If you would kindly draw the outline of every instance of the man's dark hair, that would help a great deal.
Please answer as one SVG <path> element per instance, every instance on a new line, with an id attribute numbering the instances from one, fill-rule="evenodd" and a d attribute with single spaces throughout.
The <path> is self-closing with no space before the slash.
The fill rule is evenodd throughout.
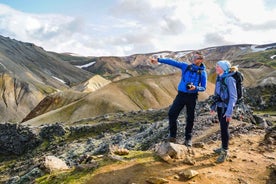
<path id="1" fill-rule="evenodd" d="M 204 57 L 202 53 L 203 52 L 197 51 L 196 50 L 194 54 L 197 54 L 198 56 L 198 58 L 203 59 L 204 59 Z"/>
<path id="2" fill-rule="evenodd" d="M 201 55 L 203 54 L 199 51 L 195 51 L 195 54 Z"/>

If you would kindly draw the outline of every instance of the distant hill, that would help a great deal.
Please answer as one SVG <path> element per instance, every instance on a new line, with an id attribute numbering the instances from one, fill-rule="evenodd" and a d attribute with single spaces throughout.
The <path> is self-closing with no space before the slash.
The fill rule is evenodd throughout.
<path id="1" fill-rule="evenodd" d="M 149 64 L 149 57 L 153 55 L 172 58 L 190 63 L 193 50 L 175 51 L 162 51 L 153 53 L 137 54 L 129 56 L 119 57 L 86 57 L 78 56 L 67 53 L 62 54 L 46 51 L 42 48 L 30 43 L 26 43 L 0 36 L 0 66 L 1 84 L 0 89 L 2 100 L 0 103 L 1 112 L 0 113 L 1 121 L 19 122 L 24 121 L 37 124 L 60 122 L 73 122 L 81 119 L 113 112 L 132 111 L 155 108 L 161 108 L 168 107 L 172 102 L 176 93 L 177 85 L 180 78 L 180 74 L 178 69 L 164 64 L 156 65 Z M 216 62 L 221 59 L 228 59 L 234 64 L 239 66 L 240 70 L 245 74 L 245 87 L 254 87 L 275 84 L 275 79 L 276 43 L 264 45 L 255 45 L 249 44 L 222 46 L 213 47 L 201 49 L 205 56 L 205 64 L 207 68 L 209 81 L 207 91 L 200 94 L 199 100 L 203 100 L 213 93 L 215 77 L 214 68 Z"/>
<path id="2" fill-rule="evenodd" d="M 159 76 L 141 76 L 129 78 L 111 83 L 101 88 L 96 91 L 84 94 L 85 93 L 68 92 L 65 91 L 51 95 L 46 98 L 27 116 L 28 118 L 24 119 L 24 124 L 38 125 L 47 123 L 64 122 L 71 123 L 83 119 L 116 112 L 123 112 L 136 111 L 146 109 L 159 109 L 170 106 L 176 94 L 178 82 L 180 77 L 179 73 L 172 74 Z M 205 99 L 214 92 L 207 89 L 207 91 L 199 94 L 199 100 Z M 214 85 L 210 83 L 209 86 Z"/>
<path id="3" fill-rule="evenodd" d="M 45 97 L 54 92 L 62 90 L 69 89 L 71 85 L 77 84 L 92 77 L 92 73 L 86 71 L 73 66 L 71 64 L 63 62 L 52 54 L 31 43 L 26 43 L 5 37 L 0 36 L 0 80 L 1 84 L 0 88 L 1 96 L 0 107 L 1 111 L 0 113 L 1 121 L 19 122 Z"/>
<path id="4" fill-rule="evenodd" d="M 81 57 L 75 57 L 75 59 L 65 59 L 65 56 L 60 56 L 68 62 L 83 69 L 100 75 L 110 80 L 115 81 L 131 77 L 143 75 L 164 75 L 178 72 L 179 70 L 173 67 L 166 65 L 160 65 L 156 66 L 149 63 L 149 57 L 153 55 L 161 57 L 167 57 L 186 62 L 191 64 L 193 50 L 188 50 L 186 51 L 163 51 L 153 53 L 139 54 L 123 57 L 94 57 L 84 59 Z M 243 72 L 245 72 L 245 77 L 250 79 L 245 81 L 245 86 L 256 86 L 262 83 L 267 78 L 272 77 L 272 78 L 276 77 L 274 72 L 276 64 L 276 42 L 271 44 L 261 45 L 244 44 L 221 46 L 207 48 L 201 49 L 205 57 L 205 63 L 210 77 L 208 79 L 212 82 L 214 82 L 214 68 L 215 64 L 218 60 L 225 59 L 231 61 L 233 65 L 239 65 L 239 69 Z"/>

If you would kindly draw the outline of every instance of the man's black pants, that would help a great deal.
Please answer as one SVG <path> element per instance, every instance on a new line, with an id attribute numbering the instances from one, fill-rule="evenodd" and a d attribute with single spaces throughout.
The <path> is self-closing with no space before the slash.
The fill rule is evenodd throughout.
<path id="1" fill-rule="evenodd" d="M 192 133 L 194 122 L 194 117 L 196 102 L 198 94 L 196 93 L 184 93 L 179 91 L 168 113 L 169 119 L 169 125 L 170 137 L 172 137 L 176 138 L 177 130 L 177 119 L 182 109 L 186 106 L 186 121 L 185 134 L 185 138 L 186 140 L 190 140 L 192 137 Z"/>

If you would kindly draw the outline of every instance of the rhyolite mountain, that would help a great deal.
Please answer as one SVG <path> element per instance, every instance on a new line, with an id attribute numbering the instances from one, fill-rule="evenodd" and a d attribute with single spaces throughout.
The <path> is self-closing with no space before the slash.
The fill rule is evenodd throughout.
<path id="1" fill-rule="evenodd" d="M 113 56 L 107 57 L 88 57 L 76 56 L 66 53 L 59 53 L 49 52 L 31 43 L 26 43 L 5 37 L 0 36 L 0 69 L 1 79 L 0 92 L 1 90 L 0 113 L 1 121 L 18 122 L 23 122 L 27 124 L 39 124 L 61 122 L 65 122 L 72 123 L 83 119 L 114 112 L 119 112 L 143 110 L 148 109 L 157 109 L 168 107 L 171 103 L 176 94 L 177 86 L 180 76 L 179 69 L 166 65 L 153 65 L 149 63 L 149 57 L 155 55 L 162 57 L 169 57 L 182 61 L 191 62 L 191 54 L 194 50 L 182 51 L 165 51 L 154 53 L 136 54 L 129 56 L 117 57 Z M 239 66 L 240 71 L 244 72 L 245 78 L 244 84 L 246 87 L 271 86 L 275 86 L 275 79 L 276 43 L 264 45 L 254 45 L 250 44 L 221 46 L 201 49 L 205 57 L 205 63 L 208 73 L 208 86 L 207 91 L 199 94 L 199 100 L 203 100 L 213 93 L 215 77 L 214 68 L 215 62 L 221 59 L 228 59 L 234 64 Z"/>
<path id="2" fill-rule="evenodd" d="M 68 63 L 62 61 L 49 52 L 46 51 L 42 48 L 30 43 L 26 43 L 5 37 L 0 36 L 0 90 L 1 94 L 0 107 L 1 111 L 0 113 L 1 121 L 8 121 L 15 122 L 20 121 L 43 99 L 48 95 L 58 91 L 69 89 L 71 85 L 74 85 L 84 81 L 92 77 L 92 73 L 75 67 Z"/>

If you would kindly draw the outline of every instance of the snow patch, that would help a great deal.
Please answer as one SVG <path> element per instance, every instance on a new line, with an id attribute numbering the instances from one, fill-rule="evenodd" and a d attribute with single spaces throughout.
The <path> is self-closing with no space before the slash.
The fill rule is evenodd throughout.
<path id="1" fill-rule="evenodd" d="M 270 46 L 263 47 L 259 48 L 261 47 L 257 48 L 259 46 L 257 45 L 252 45 L 251 48 L 253 52 L 255 52 L 267 50 L 273 48 L 274 48 L 274 47 L 270 45 Z"/>
<path id="2" fill-rule="evenodd" d="M 192 52 L 190 51 L 185 51 L 181 52 L 177 52 L 175 57 L 178 58 L 182 57 Z"/>
<path id="3" fill-rule="evenodd" d="M 257 46 L 256 45 L 252 45 L 251 48 L 252 52 L 255 52 L 264 51 L 268 48 L 264 47 L 266 48 L 256 48 Z"/>
<path id="4" fill-rule="evenodd" d="M 274 59 L 276 56 L 276 55 L 274 55 L 269 58 Z"/>
<path id="5" fill-rule="evenodd" d="M 1 67 L 2 65 L 4 69 L 8 69 L 1 63 L 0 62 Z"/>
<path id="6" fill-rule="evenodd" d="M 242 50 L 245 50 L 249 47 L 238 47 Z"/>
<path id="7" fill-rule="evenodd" d="M 153 57 L 161 58 L 165 58 L 167 56 L 171 54 L 172 53 L 165 52 L 163 53 L 153 54 Z"/>
<path id="8" fill-rule="evenodd" d="M 64 82 L 63 80 L 58 78 L 54 76 L 51 77 L 65 84 L 65 80 Z"/>
<path id="9" fill-rule="evenodd" d="M 84 68 L 89 67 L 95 64 L 97 62 L 90 62 L 90 63 L 83 65 L 78 65 L 80 66 L 76 65 L 76 67 L 80 68 Z"/>

